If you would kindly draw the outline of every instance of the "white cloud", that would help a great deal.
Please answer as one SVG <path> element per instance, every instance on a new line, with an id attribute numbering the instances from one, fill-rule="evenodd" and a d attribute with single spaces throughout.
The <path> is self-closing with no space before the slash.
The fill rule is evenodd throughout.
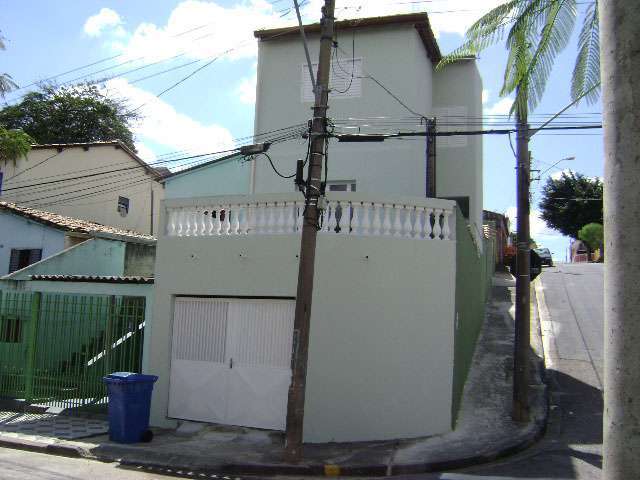
<path id="1" fill-rule="evenodd" d="M 129 101 L 132 108 L 142 107 L 138 110 L 142 117 L 133 128 L 134 133 L 139 141 L 148 140 L 165 147 L 169 151 L 180 151 L 198 153 L 213 152 L 228 149 L 234 146 L 233 138 L 228 129 L 214 123 L 205 125 L 182 113 L 177 112 L 175 108 L 153 94 L 130 84 L 125 78 L 110 79 L 105 86 L 109 94 L 116 95 Z"/>
<path id="2" fill-rule="evenodd" d="M 120 25 L 122 24 L 122 20 L 119 14 L 115 11 L 109 8 L 102 8 L 99 13 L 88 18 L 84 25 L 84 32 L 90 36 L 98 36 L 106 29 L 113 27 L 118 27 L 113 30 L 115 35 L 122 36 L 125 34 L 125 30 Z"/>
<path id="3" fill-rule="evenodd" d="M 540 216 L 541 212 L 538 210 L 530 210 L 530 236 L 536 241 L 539 237 L 550 238 L 565 238 L 560 232 L 548 227 L 545 221 Z M 515 206 L 511 206 L 506 210 L 505 214 L 510 220 L 512 230 L 516 231 L 517 219 L 517 209 Z"/>
<path id="4" fill-rule="evenodd" d="M 484 108 L 484 115 L 495 115 L 500 116 L 509 114 L 511 107 L 513 103 L 513 99 L 508 97 L 501 99 L 492 105 Z"/>
<path id="5" fill-rule="evenodd" d="M 485 105 L 488 101 L 490 97 L 490 91 L 487 89 L 483 89 L 481 99 L 482 97 L 482 104 Z"/>
<path id="6" fill-rule="evenodd" d="M 122 21 L 115 11 L 105 8 L 87 20 L 84 30 L 91 35 L 98 35 L 107 27 L 119 27 L 111 29 L 112 41 L 110 45 L 129 59 L 143 59 L 146 63 L 179 55 L 186 59 L 200 59 L 211 58 L 222 54 L 228 59 L 254 58 L 257 53 L 257 42 L 253 35 L 253 30 L 296 25 L 295 12 L 288 3 L 271 3 L 264 0 L 243 0 L 229 7 L 222 6 L 214 1 L 184 0 L 173 9 L 165 25 L 143 22 L 131 31 L 125 31 L 121 26 Z M 335 10 L 338 20 L 414 12 L 426 8 L 430 16 L 430 22 L 435 32 L 446 32 L 462 34 L 482 14 L 499 4 L 502 0 L 449 0 L 441 4 L 445 8 L 441 8 L 434 3 L 423 4 L 390 2 L 386 0 L 342 0 Z M 310 0 L 302 9 L 303 20 L 307 23 L 319 21 L 323 0 Z"/>
<path id="7" fill-rule="evenodd" d="M 156 155 L 147 145 L 142 142 L 135 142 L 135 148 L 136 146 L 138 156 L 146 162 L 149 163 L 153 163 L 156 159 Z"/>
<path id="8" fill-rule="evenodd" d="M 251 105 L 255 104 L 256 98 L 257 70 L 257 64 L 254 64 L 254 70 L 252 75 L 241 80 L 240 84 L 237 89 L 236 93 L 238 94 L 239 98 L 242 103 Z"/>

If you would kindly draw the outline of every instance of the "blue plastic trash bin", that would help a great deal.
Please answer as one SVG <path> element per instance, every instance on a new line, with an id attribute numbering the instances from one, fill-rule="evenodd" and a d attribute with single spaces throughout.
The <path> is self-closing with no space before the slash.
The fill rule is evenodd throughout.
<path id="1" fill-rule="evenodd" d="M 121 443 L 136 443 L 149 438 L 148 433 L 151 397 L 154 383 L 158 380 L 158 376 L 126 372 L 115 372 L 103 378 L 107 386 L 109 401 L 108 407 L 109 433 L 110 440 Z"/>

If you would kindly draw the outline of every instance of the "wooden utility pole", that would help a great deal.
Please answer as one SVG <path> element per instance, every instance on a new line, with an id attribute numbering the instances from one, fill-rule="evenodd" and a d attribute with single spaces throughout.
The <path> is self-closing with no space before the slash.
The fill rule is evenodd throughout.
<path id="1" fill-rule="evenodd" d="M 603 478 L 609 480 L 623 480 L 640 478 L 640 334 L 640 250 L 637 245 L 640 234 L 640 134 L 640 36 L 638 32 L 640 13 L 637 0 L 607 0 L 598 3 L 600 23 L 600 46 L 604 139 L 604 233 L 606 256 L 604 267 L 604 359 Z"/>
<path id="2" fill-rule="evenodd" d="M 328 107 L 329 80 L 331 53 L 334 30 L 334 12 L 335 0 L 326 0 L 322 11 L 319 62 L 316 80 L 315 103 L 313 109 L 312 127 L 309 141 L 311 142 L 304 217 L 301 242 L 293 337 L 292 364 L 292 379 L 288 394 L 285 455 L 287 461 L 296 462 L 302 457 L 303 424 L 311 308 L 312 301 L 317 230 L 319 222 L 321 187 L 322 163 L 324 159 L 327 140 L 327 121 L 326 114 Z"/>
<path id="3" fill-rule="evenodd" d="M 529 223 L 530 207 L 529 189 L 530 185 L 530 157 L 528 149 L 529 132 L 526 115 L 517 114 L 517 132 L 516 147 L 517 165 L 516 169 L 517 183 L 517 233 L 516 282 L 515 332 L 514 353 L 513 394 L 513 419 L 522 422 L 529 421 L 529 403 L 528 399 L 529 381 L 529 370 L 528 366 L 530 343 L 530 227 Z"/>
<path id="4" fill-rule="evenodd" d="M 426 197 L 435 198 L 436 196 L 436 118 L 426 119 L 426 140 L 427 142 L 426 149 L 427 165 L 426 163 L 427 174 Z"/>

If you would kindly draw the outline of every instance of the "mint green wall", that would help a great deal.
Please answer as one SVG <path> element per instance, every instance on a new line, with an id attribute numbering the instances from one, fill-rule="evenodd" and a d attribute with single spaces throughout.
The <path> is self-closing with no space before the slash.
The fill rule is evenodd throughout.
<path id="1" fill-rule="evenodd" d="M 454 422 L 459 408 L 464 386 L 471 363 L 479 333 L 484 322 L 486 301 L 490 290 L 494 262 L 492 245 L 486 243 L 484 248 L 481 252 L 477 245 L 478 237 L 471 235 L 470 226 L 458 210 L 456 217 L 456 286 L 455 290 L 456 320 L 455 332 L 452 417 Z"/>
<path id="2" fill-rule="evenodd" d="M 165 182 L 165 199 L 186 198 L 217 195 L 242 194 L 249 193 L 250 162 L 244 162 L 241 156 L 229 160 L 168 178 Z"/>
<path id="3" fill-rule="evenodd" d="M 125 242 L 98 238 L 93 238 L 65 250 L 5 277 L 11 280 L 28 280 L 31 275 L 44 275 L 49 274 L 64 275 L 120 276 L 124 273 Z M 1 285 L 6 280 L 0 280 Z"/>

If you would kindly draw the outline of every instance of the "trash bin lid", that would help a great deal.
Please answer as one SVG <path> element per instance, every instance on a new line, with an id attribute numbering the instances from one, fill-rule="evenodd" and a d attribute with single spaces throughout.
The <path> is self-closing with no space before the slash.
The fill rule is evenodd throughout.
<path id="1" fill-rule="evenodd" d="M 157 381 L 158 377 L 154 375 L 149 375 L 137 373 L 127 372 L 114 372 L 104 377 L 104 381 L 108 383 L 152 383 Z"/>

